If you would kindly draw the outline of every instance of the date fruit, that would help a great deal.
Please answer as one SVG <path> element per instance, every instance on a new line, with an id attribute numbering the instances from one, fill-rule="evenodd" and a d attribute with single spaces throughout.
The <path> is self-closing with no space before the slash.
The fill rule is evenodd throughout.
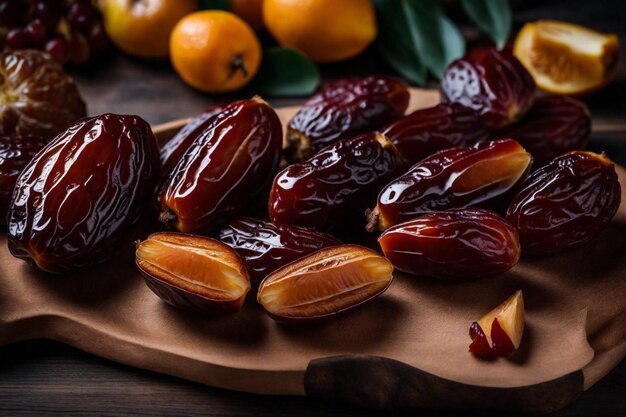
<path id="1" fill-rule="evenodd" d="M 267 103 L 258 97 L 248 100 L 243 100 L 232 103 L 216 116 L 210 125 L 192 144 L 188 151 L 174 168 L 160 189 L 158 200 L 161 209 L 160 220 L 182 232 L 207 232 L 228 220 L 228 216 L 248 206 L 265 192 L 278 168 L 281 153 L 282 127 L 276 112 Z"/>
<path id="2" fill-rule="evenodd" d="M 393 278 L 393 267 L 387 259 L 372 250 L 356 245 L 342 245 L 322 249 L 283 267 L 266 277 L 261 284 L 256 298 L 271 317 L 280 322 L 293 323 L 304 322 L 329 317 L 357 306 L 383 293 L 391 283 Z"/>
<path id="3" fill-rule="evenodd" d="M 408 106 L 409 100 L 409 93 L 406 85 L 398 80 L 382 76 L 370 76 L 363 78 L 352 78 L 339 80 L 328 84 L 306 101 L 290 122 L 287 130 L 285 155 L 288 162 L 298 162 L 309 158 L 323 148 L 341 139 L 349 138 L 359 134 L 381 129 L 387 124 L 402 117 Z"/>
<path id="4" fill-rule="evenodd" d="M 30 134 L 41 136 L 47 142 L 65 130 L 68 126 L 86 115 L 86 107 L 72 78 L 66 74 L 62 67 L 49 56 L 41 51 L 31 50 L 6 50 L 0 53 L 0 136 L 7 136 L 15 134 L 25 135 Z"/>
<path id="5" fill-rule="evenodd" d="M 516 57 L 508 50 L 499 51 L 494 48 L 477 48 L 471 50 L 463 57 L 452 62 L 446 69 L 442 78 L 441 84 L 442 102 L 459 103 L 478 112 L 483 122 L 491 129 L 498 129 L 508 125 L 520 119 L 532 105 L 535 93 L 535 84 L 532 77 Z"/>
<path id="6" fill-rule="evenodd" d="M 142 273 L 149 288 L 166 303 L 178 308 L 207 313 L 225 312 L 235 312 L 241 309 L 246 295 L 250 289 L 250 281 L 244 260 L 228 246 L 214 239 L 175 232 L 159 232 L 151 235 L 145 240 L 138 243 L 136 250 L 136 265 Z"/>
<path id="7" fill-rule="evenodd" d="M 587 242 L 609 223 L 617 211 L 621 200 L 621 187 L 613 164 L 607 155 L 584 151 L 573 151 L 555 159 L 547 165 L 532 173 L 524 182 L 520 191 L 513 199 L 507 211 L 506 218 L 519 232 L 522 250 L 528 253 L 541 254 L 558 252 Z"/>
<path id="8" fill-rule="evenodd" d="M 548 163 L 558 156 L 573 150 L 585 149 L 591 131 L 591 119 L 589 111 L 584 103 L 571 97 L 552 95 L 537 98 L 529 112 L 517 123 L 499 132 L 499 137 L 510 137 L 516 140 L 533 156 L 534 162 L 533 168 L 536 169 Z"/>
<path id="9" fill-rule="evenodd" d="M 103 261 L 117 249 L 139 219 L 145 202 L 152 196 L 158 181 L 159 163 L 156 141 L 149 124 L 139 117 L 105 114 L 79 121 L 43 148 L 24 168 L 17 181 L 8 216 L 9 249 L 13 255 L 34 264 L 45 272 L 62 273 Z"/>
<path id="10" fill-rule="evenodd" d="M 477 321 L 472 323 L 469 332 L 472 342 L 469 347 L 469 351 L 476 356 L 485 359 L 494 359 L 497 357 L 509 357 L 513 352 L 519 348 L 524 330 L 524 304 L 522 291 L 518 290 L 515 294 Z"/>
<path id="11" fill-rule="evenodd" d="M 46 142 L 40 137 L 36 135 L 23 135 L 15 134 L 10 136 L 0 136 L 0 225 L 5 225 L 9 205 L 17 179 L 21 171 L 40 150 L 45 146 Z"/>
<path id="12" fill-rule="evenodd" d="M 516 141 L 508 139 L 489 142 L 482 142 L 468 148 L 453 148 L 438 152 L 416 164 L 406 173 L 390 183 L 379 193 L 377 206 L 368 214 L 369 222 L 367 226 L 368 232 L 377 229 L 382 231 L 392 226 L 412 219 L 417 216 L 431 212 L 455 208 L 494 204 L 510 193 L 526 176 L 532 163 L 532 158 Z"/>
<path id="13" fill-rule="evenodd" d="M 245 217 L 241 217 L 232 220 L 219 231 L 219 240 L 233 249 L 243 257 L 246 261 L 251 280 L 254 285 L 258 285 L 268 274 L 289 263 L 325 247 L 339 245 L 339 241 L 332 236 L 313 229 L 286 225 L 276 225 L 272 223 Z"/>
<path id="14" fill-rule="evenodd" d="M 418 110 L 392 123 L 383 129 L 382 133 L 390 139 L 408 165 L 412 165 L 437 152 L 448 148 L 462 146 L 471 146 L 478 142 L 487 140 L 489 136 L 489 131 L 482 123 L 474 111 L 457 103 L 446 104 L 446 102 L 430 108 Z"/>
<path id="15" fill-rule="evenodd" d="M 279 173 L 274 180 L 269 199 L 269 214 L 273 222 L 294 225 L 314 227 L 320 230 L 348 228 L 360 220 L 364 210 L 375 201 L 377 192 L 388 182 L 399 174 L 402 165 L 396 149 L 388 139 L 379 133 L 369 133 L 350 139 L 345 139 L 323 149 L 309 160 L 289 166 Z"/>
<path id="16" fill-rule="evenodd" d="M 475 208 L 466 208 L 429 213 L 392 227 L 383 232 L 378 241 L 385 255 L 398 270 L 417 275 L 427 275 L 458 278 L 474 278 L 497 275 L 510 269 L 518 262 L 520 255 L 520 247 L 517 231 L 494 212 Z"/>
<path id="17" fill-rule="evenodd" d="M 226 108 L 226 105 L 219 104 L 210 107 L 202 113 L 189 121 L 180 131 L 163 145 L 160 150 L 160 158 L 162 166 L 163 175 L 167 175 L 183 157 L 187 152 L 193 143 L 211 124 L 214 118 Z"/>

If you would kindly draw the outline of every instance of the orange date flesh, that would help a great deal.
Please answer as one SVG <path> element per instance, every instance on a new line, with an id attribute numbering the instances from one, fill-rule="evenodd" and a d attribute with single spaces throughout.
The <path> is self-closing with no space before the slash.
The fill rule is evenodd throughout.
<path id="1" fill-rule="evenodd" d="M 174 232 L 158 232 L 138 244 L 136 251 L 136 264 L 144 276 L 149 287 L 167 303 L 176 307 L 204 312 L 223 311 L 239 311 L 250 288 L 250 279 L 243 260 L 229 247 L 213 239 Z"/>
<path id="2" fill-rule="evenodd" d="M 388 260 L 372 250 L 356 245 L 342 245 L 323 249 L 285 266 L 271 274 L 262 282 L 257 297 L 258 302 L 262 305 L 271 317 L 281 322 L 296 322 L 332 316 L 361 304 L 384 292 L 393 280 L 393 267 Z"/>

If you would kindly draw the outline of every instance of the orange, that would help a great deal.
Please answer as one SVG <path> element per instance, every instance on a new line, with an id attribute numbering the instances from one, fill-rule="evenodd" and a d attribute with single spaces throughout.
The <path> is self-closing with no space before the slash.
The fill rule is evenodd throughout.
<path id="1" fill-rule="evenodd" d="M 320 62 L 334 62 L 353 57 L 361 52 L 376 38 L 377 30 L 375 12 L 370 0 L 263 0 L 263 14 L 265 26 L 281 45 L 298 49 L 315 61 Z"/>
<path id="2" fill-rule="evenodd" d="M 218 10 L 207 10 L 194 13 L 182 18 L 174 29 L 170 39 L 170 55 L 173 66 L 182 79 L 190 85 L 201 91 L 214 93 L 227 92 L 239 89 L 248 83 L 255 75 L 258 70 L 261 59 L 261 45 L 254 32 L 248 24 L 232 13 Z"/>
<path id="3" fill-rule="evenodd" d="M 263 27 L 263 17 L 262 12 L 263 4 L 263 0 L 230 0 L 230 8 L 232 12 L 240 17 L 249 24 L 254 30 L 261 30 Z"/>
<path id="4" fill-rule="evenodd" d="M 122 50 L 131 55 L 144 58 L 164 58 L 168 56 L 169 46 L 169 36 L 176 23 L 184 16 L 197 10 L 197 0 L 107 0 L 103 4 L 103 12 L 105 28 L 111 40 Z"/>
<path id="5" fill-rule="evenodd" d="M 567 95 L 580 95 L 594 91 L 605 85 L 615 74 L 619 57 L 619 47 L 617 35 L 611 34 L 605 34 L 594 31 L 585 27 L 561 21 L 547 20 L 542 20 L 525 24 L 515 40 L 514 47 L 514 54 L 530 72 L 539 88 L 551 93 Z"/>

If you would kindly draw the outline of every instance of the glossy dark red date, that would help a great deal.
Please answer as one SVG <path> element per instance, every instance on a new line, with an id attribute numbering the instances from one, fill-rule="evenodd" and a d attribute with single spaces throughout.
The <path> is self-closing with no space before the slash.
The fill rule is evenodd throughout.
<path id="1" fill-rule="evenodd" d="M 408 105 L 409 99 L 408 88 L 403 82 L 387 77 L 375 75 L 363 78 L 353 78 L 338 80 L 328 84 L 317 93 L 310 97 L 292 119 L 288 125 L 285 155 L 288 161 L 293 162 L 303 161 L 325 147 L 340 139 L 349 138 L 359 134 L 380 129 L 389 123 L 402 117 Z"/>
<path id="2" fill-rule="evenodd" d="M 62 273 L 103 261 L 127 238 L 131 229 L 138 221 L 146 200 L 152 196 L 158 182 L 159 170 L 158 148 L 149 124 L 139 117 L 106 114 L 81 120 L 59 135 L 28 163 L 18 178 L 8 216 L 9 249 L 14 256 L 27 260 L 47 272 Z"/>
<path id="3" fill-rule="evenodd" d="M 232 220 L 219 231 L 219 240 L 233 249 L 243 257 L 246 261 L 251 280 L 254 285 L 258 285 L 264 277 L 285 265 L 322 248 L 341 244 L 339 240 L 330 235 L 323 233 L 311 228 L 284 225 L 276 225 L 272 223 L 245 217 L 241 217 Z"/>
<path id="4" fill-rule="evenodd" d="M 587 242 L 606 226 L 616 213 L 621 201 L 621 187 L 613 164 L 606 155 L 583 151 L 573 151 L 555 159 L 550 163 L 531 174 L 522 185 L 522 190 L 515 196 L 508 209 L 506 219 L 518 229 L 523 252 L 540 254 L 558 252 Z"/>
<path id="5" fill-rule="evenodd" d="M 215 228 L 227 221 L 229 217 L 250 205 L 265 193 L 278 168 L 281 153 L 282 139 L 282 127 L 276 112 L 264 101 L 257 97 L 249 100 L 241 100 L 228 105 L 211 123 L 193 143 L 183 158 L 174 168 L 160 189 L 158 200 L 161 209 L 160 220 L 182 232 L 205 232 Z"/>
<path id="6" fill-rule="evenodd" d="M 273 222 L 295 225 L 314 227 L 320 230 L 345 229 L 362 222 L 362 213 L 376 198 L 377 193 L 383 185 L 399 174 L 402 165 L 396 149 L 386 137 L 377 133 L 370 133 L 355 138 L 342 140 L 323 149 L 309 160 L 289 166 L 279 173 L 274 180 L 269 200 L 269 213 Z"/>

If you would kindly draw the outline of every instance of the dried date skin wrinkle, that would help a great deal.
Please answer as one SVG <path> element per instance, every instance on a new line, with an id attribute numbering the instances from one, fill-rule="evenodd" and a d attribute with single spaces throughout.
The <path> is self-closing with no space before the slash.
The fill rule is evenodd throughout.
<path id="1" fill-rule="evenodd" d="M 139 117 L 106 114 L 79 121 L 54 139 L 25 167 L 17 181 L 8 216 L 9 249 L 13 255 L 34 264 L 44 271 L 60 274 L 106 260 L 123 242 L 139 219 L 145 203 L 152 196 L 157 185 L 160 167 L 156 141 L 149 124 Z"/>

